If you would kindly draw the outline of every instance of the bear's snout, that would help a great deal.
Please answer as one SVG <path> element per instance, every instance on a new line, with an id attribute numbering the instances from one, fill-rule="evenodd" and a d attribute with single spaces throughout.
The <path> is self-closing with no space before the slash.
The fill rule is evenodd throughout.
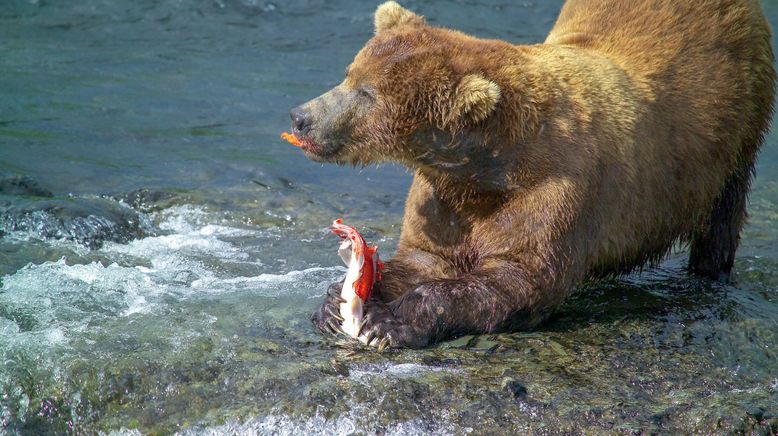
<path id="1" fill-rule="evenodd" d="M 346 89 L 341 85 L 322 95 L 291 110 L 290 115 L 292 123 L 291 128 L 293 133 L 301 142 L 301 148 L 309 159 L 319 162 L 340 162 L 348 158 L 346 147 L 352 139 L 354 126 L 360 124 L 357 120 L 359 113 L 357 91 Z"/>
<path id="2" fill-rule="evenodd" d="M 295 136 L 300 137 L 306 135 L 310 130 L 312 122 L 312 118 L 310 112 L 299 106 L 291 110 L 290 115 L 292 122 L 292 131 Z"/>

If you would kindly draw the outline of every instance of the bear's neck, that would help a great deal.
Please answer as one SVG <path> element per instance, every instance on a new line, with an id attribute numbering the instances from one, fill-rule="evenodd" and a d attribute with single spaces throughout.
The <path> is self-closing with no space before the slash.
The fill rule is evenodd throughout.
<path id="1" fill-rule="evenodd" d="M 541 79 L 531 75 L 532 68 L 526 68 L 532 61 L 532 47 L 514 46 L 514 50 L 509 51 L 502 64 L 485 69 L 484 74 L 500 85 L 501 97 L 493 115 L 465 132 L 454 133 L 438 131 L 428 132 L 418 139 L 421 147 L 432 152 L 423 154 L 430 157 L 425 161 L 417 159 L 415 163 L 418 177 L 423 177 L 433 188 L 436 196 L 455 209 L 487 210 L 502 203 L 509 193 L 534 182 L 525 178 L 534 171 L 528 171 L 525 160 L 528 144 L 533 143 L 541 131 L 541 114 L 545 109 L 548 93 Z"/>
<path id="2" fill-rule="evenodd" d="M 478 212 L 478 214 L 487 214 L 492 212 L 495 208 L 504 203 L 510 190 L 496 184 L 468 183 L 457 177 L 443 172 L 421 168 L 417 170 L 415 177 L 420 178 L 431 187 L 435 197 L 453 210 L 461 212 Z"/>

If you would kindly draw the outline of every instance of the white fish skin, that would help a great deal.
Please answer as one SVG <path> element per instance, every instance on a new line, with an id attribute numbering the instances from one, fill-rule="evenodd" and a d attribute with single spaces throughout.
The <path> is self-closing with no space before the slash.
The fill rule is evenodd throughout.
<path id="1" fill-rule="evenodd" d="M 340 304 L 340 314 L 344 320 L 341 327 L 345 333 L 363 343 L 366 343 L 366 335 L 357 336 L 357 332 L 364 316 L 363 303 L 352 286 L 361 275 L 361 270 L 364 264 L 364 256 L 355 256 L 351 240 L 345 239 L 341 244 L 338 250 L 339 255 L 348 269 L 341 293 L 341 297 L 346 301 Z"/>

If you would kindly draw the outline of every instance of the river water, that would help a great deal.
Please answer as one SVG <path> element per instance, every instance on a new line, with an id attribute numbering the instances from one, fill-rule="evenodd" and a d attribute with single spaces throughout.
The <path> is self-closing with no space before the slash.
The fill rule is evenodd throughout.
<path id="1" fill-rule="evenodd" d="M 685 276 L 682 248 L 656 269 L 616 280 L 584 285 L 547 324 L 535 332 L 467 337 L 425 350 L 378 354 L 316 333 L 306 317 L 319 302 L 325 286 L 345 274 L 326 226 L 338 216 L 357 226 L 390 257 L 397 245 L 403 201 L 411 177 L 400 167 L 353 169 L 312 163 L 277 137 L 289 125 L 288 110 L 339 83 L 345 66 L 371 34 L 374 2 L 335 0 L 264 1 L 257 0 L 3 0 L 0 13 L 0 433 L 86 433 L 281 434 L 318 433 L 447 434 L 511 432 L 677 432 L 778 431 L 778 137 L 771 133 L 762 152 L 751 198 L 750 219 L 737 260 L 734 286 L 723 286 Z M 541 41 L 552 25 L 562 1 L 435 1 L 405 1 L 433 24 L 524 44 Z M 778 28 L 778 2 L 763 2 L 772 24 Z"/>

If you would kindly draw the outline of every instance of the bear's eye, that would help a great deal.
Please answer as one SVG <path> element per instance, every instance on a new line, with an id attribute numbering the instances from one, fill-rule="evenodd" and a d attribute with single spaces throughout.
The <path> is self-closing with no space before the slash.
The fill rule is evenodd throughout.
<path id="1" fill-rule="evenodd" d="M 364 86 L 360 86 L 357 90 L 358 95 L 363 98 L 374 99 L 373 91 L 369 88 Z"/>

